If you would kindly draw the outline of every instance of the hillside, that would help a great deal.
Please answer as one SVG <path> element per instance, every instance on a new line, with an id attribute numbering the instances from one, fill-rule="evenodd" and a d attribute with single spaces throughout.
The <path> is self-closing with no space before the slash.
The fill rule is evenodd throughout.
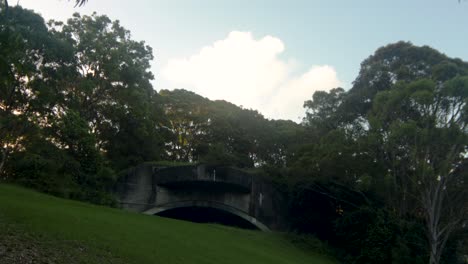
<path id="1" fill-rule="evenodd" d="M 0 185 L 0 263 L 150 263 L 257 263 L 303 263 L 330 264 L 334 262 L 324 257 L 310 253 L 295 246 L 280 234 L 244 230 L 209 224 L 199 224 L 126 212 L 116 209 L 107 208 L 74 201 L 57 198 L 19 187 L 8 185 Z"/>

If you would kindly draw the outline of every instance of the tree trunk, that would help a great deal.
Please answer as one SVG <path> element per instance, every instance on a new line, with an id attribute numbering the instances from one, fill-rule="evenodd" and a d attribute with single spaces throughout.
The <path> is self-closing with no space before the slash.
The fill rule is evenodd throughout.
<path id="1" fill-rule="evenodd" d="M 429 264 L 438 264 L 439 262 L 442 248 L 439 248 L 438 245 L 439 241 L 437 241 L 437 239 L 432 238 L 434 239 L 431 239 L 430 252 Z"/>
<path id="2" fill-rule="evenodd" d="M 446 201 L 445 187 L 450 176 L 443 176 L 434 182 L 430 182 L 423 197 L 423 206 L 425 207 L 426 215 L 426 223 L 430 245 L 430 253 L 429 264 L 439 264 L 446 243 L 458 222 L 458 219 L 454 216 L 443 222 L 442 219 L 447 212 L 443 210 L 449 201 Z"/>
<path id="3" fill-rule="evenodd" d="M 4 167 L 6 160 L 7 156 L 7 152 L 6 149 L 2 149 L 1 153 L 0 168 L 0 177 L 2 176 Z"/>

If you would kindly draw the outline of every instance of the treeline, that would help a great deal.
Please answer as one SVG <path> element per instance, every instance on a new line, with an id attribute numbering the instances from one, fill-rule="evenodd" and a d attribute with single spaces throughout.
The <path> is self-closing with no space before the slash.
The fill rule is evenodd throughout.
<path id="1" fill-rule="evenodd" d="M 462 263 L 462 253 L 467 251 L 468 171 L 468 63 L 448 57 L 429 47 L 418 47 L 404 41 L 382 47 L 362 63 L 360 72 L 349 91 L 337 88 L 327 92 L 317 92 L 304 103 L 306 114 L 302 124 L 280 120 L 266 120 L 258 111 L 243 109 L 225 101 L 212 101 L 185 90 L 155 91 L 151 84 L 150 62 L 153 58 L 151 47 L 132 39 L 130 32 L 105 16 L 81 16 L 76 14 L 65 23 L 53 21 L 45 23 L 41 16 L 15 5 L 0 17 L 0 177 L 61 196 L 110 205 L 116 202 L 110 193 L 120 172 L 141 163 L 150 161 L 197 162 L 253 169 L 270 176 L 289 199 L 291 229 L 300 233 L 314 234 L 331 245 L 345 263 Z"/>

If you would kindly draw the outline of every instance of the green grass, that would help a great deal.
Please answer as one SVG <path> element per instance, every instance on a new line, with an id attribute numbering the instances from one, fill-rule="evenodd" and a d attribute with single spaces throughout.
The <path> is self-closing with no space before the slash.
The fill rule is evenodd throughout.
<path id="1" fill-rule="evenodd" d="M 121 210 L 97 206 L 79 202 L 57 198 L 19 187 L 0 184 L 0 263 L 25 263 L 32 259 L 36 263 L 161 263 L 165 264 L 186 263 L 194 264 L 201 263 L 230 263 L 243 264 L 252 263 L 259 264 L 290 263 L 331 264 L 336 263 L 326 257 L 295 246 L 281 234 L 245 230 L 209 224 L 199 224 L 127 212 Z"/>

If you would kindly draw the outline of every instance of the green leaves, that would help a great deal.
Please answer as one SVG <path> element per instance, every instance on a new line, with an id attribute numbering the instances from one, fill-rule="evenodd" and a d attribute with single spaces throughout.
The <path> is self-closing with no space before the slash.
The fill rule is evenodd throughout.
<path id="1" fill-rule="evenodd" d="M 454 78 L 449 80 L 445 83 L 443 91 L 442 91 L 445 96 L 448 96 L 460 99 L 461 100 L 468 98 L 468 76 L 458 76 Z"/>
<path id="2" fill-rule="evenodd" d="M 344 120 L 341 116 L 339 110 L 343 100 L 345 93 L 344 88 L 335 88 L 329 91 L 331 92 L 318 91 L 313 94 L 312 100 L 308 100 L 304 102 L 304 108 L 306 108 L 306 116 L 303 121 L 306 125 L 318 127 L 323 127 L 326 129 L 332 129 L 338 127 L 338 120 Z"/>
<path id="3" fill-rule="evenodd" d="M 11 7 L 7 16 L 0 16 L 0 146 L 2 154 L 0 161 L 0 174 L 4 173 L 2 168 L 9 158 L 9 155 L 23 148 L 27 137 L 38 131 L 36 129 L 50 110 L 51 104 L 54 99 L 50 92 L 54 87 L 47 85 L 50 77 L 48 67 L 60 63 L 54 49 L 49 49 L 56 41 L 48 31 L 43 18 L 29 10 L 25 10 L 20 7 Z"/>
<path id="4" fill-rule="evenodd" d="M 153 59 L 152 50 L 142 42 L 132 40 L 129 31 L 122 27 L 118 21 L 111 21 L 107 16 L 100 16 L 94 13 L 90 16 L 82 16 L 76 13 L 64 24 L 52 21 L 51 26 L 55 36 L 72 47 L 75 54 L 73 64 L 74 72 L 64 81 L 68 82 L 63 87 L 63 97 L 59 104 L 61 108 L 76 111 L 88 123 L 96 138 L 96 143 L 115 167 L 121 169 L 135 165 L 140 162 L 160 159 L 163 155 L 161 132 L 156 125 L 164 122 L 164 117 L 157 98 L 158 94 L 154 91 L 150 82 L 153 76 L 149 70 L 150 66 L 149 61 Z"/>

